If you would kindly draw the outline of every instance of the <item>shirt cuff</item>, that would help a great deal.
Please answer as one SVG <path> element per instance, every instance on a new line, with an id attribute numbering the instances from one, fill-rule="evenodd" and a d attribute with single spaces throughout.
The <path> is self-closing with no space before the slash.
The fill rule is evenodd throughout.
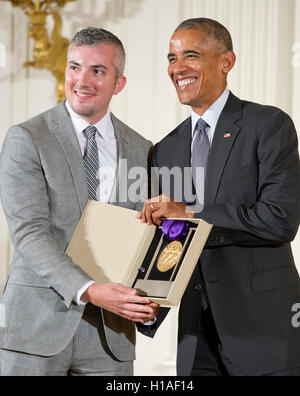
<path id="1" fill-rule="evenodd" d="M 87 290 L 87 288 L 93 284 L 97 283 L 93 281 L 90 281 L 83 286 L 82 286 L 76 294 L 73 299 L 76 304 L 79 305 L 85 305 L 87 304 L 82 301 L 81 302 L 81 297 L 83 293 Z"/>
<path id="2" fill-rule="evenodd" d="M 143 323 L 143 325 L 150 326 L 154 324 L 156 322 L 157 318 L 155 317 L 153 320 Z"/>

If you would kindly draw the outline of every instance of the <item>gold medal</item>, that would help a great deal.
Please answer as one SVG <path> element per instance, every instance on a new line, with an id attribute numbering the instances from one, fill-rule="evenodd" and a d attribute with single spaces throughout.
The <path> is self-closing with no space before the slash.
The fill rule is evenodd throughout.
<path id="1" fill-rule="evenodd" d="M 158 260 L 157 267 L 160 272 L 166 272 L 175 266 L 179 260 L 180 257 L 182 252 L 183 248 L 182 244 L 178 241 L 173 241 L 166 246 L 160 255 L 160 256 Z"/>

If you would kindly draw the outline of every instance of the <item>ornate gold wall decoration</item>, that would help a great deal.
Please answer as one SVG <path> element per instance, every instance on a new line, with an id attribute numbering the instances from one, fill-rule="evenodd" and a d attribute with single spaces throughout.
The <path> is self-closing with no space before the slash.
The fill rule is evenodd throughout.
<path id="1" fill-rule="evenodd" d="M 64 87 L 65 77 L 65 70 L 69 40 L 61 36 L 62 30 L 62 19 L 57 9 L 64 6 L 67 3 L 76 0 L 3 0 L 10 1 L 14 7 L 21 7 L 29 17 L 29 36 L 34 40 L 33 61 L 25 62 L 24 67 L 32 67 L 49 70 L 55 77 L 57 81 L 56 92 L 58 103 L 65 98 L 65 91 Z M 49 38 L 46 26 L 47 17 L 52 16 L 54 22 L 54 26 Z"/>

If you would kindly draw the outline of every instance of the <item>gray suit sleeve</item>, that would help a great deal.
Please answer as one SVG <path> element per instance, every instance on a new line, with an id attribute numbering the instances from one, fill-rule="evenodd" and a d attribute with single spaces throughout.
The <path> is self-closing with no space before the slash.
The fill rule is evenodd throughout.
<path id="1" fill-rule="evenodd" d="M 90 278 L 76 265 L 58 244 L 51 231 L 51 209 L 47 190 L 52 186 L 48 186 L 41 163 L 38 151 L 28 131 L 24 128 L 17 126 L 9 130 L 4 143 L 0 159 L 0 195 L 3 207 L 7 220 L 15 252 L 21 259 L 21 265 L 27 267 L 41 277 L 45 283 L 59 294 L 66 305 L 70 305 L 75 294 Z"/>

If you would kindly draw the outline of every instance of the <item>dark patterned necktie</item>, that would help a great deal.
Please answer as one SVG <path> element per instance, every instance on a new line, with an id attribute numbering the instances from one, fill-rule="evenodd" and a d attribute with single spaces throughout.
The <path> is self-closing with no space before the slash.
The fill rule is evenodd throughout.
<path id="1" fill-rule="evenodd" d="M 202 119 L 200 118 L 196 126 L 195 136 L 193 144 L 192 153 L 192 175 L 197 198 L 197 205 L 200 205 L 203 209 L 204 201 L 204 196 L 205 180 L 208 158 L 210 150 L 210 144 L 206 129 L 210 126 Z M 205 310 L 209 307 L 209 302 L 207 292 L 203 278 L 202 271 L 200 265 L 199 266 L 201 282 L 201 297 L 201 307 Z"/>
<path id="2" fill-rule="evenodd" d="M 100 183 L 99 176 L 99 165 L 98 148 L 97 143 L 95 138 L 97 130 L 95 126 L 89 126 L 83 131 L 87 138 L 87 146 L 86 151 L 84 157 L 84 162 L 86 174 L 88 189 L 88 195 L 89 199 L 98 201 Z"/>
<path id="3" fill-rule="evenodd" d="M 203 206 L 204 202 L 204 194 L 205 180 L 206 170 L 210 149 L 210 145 L 208 136 L 206 130 L 209 126 L 201 117 L 196 125 L 195 132 L 195 136 L 193 144 L 192 153 L 192 175 L 197 197 L 197 204 Z"/>

